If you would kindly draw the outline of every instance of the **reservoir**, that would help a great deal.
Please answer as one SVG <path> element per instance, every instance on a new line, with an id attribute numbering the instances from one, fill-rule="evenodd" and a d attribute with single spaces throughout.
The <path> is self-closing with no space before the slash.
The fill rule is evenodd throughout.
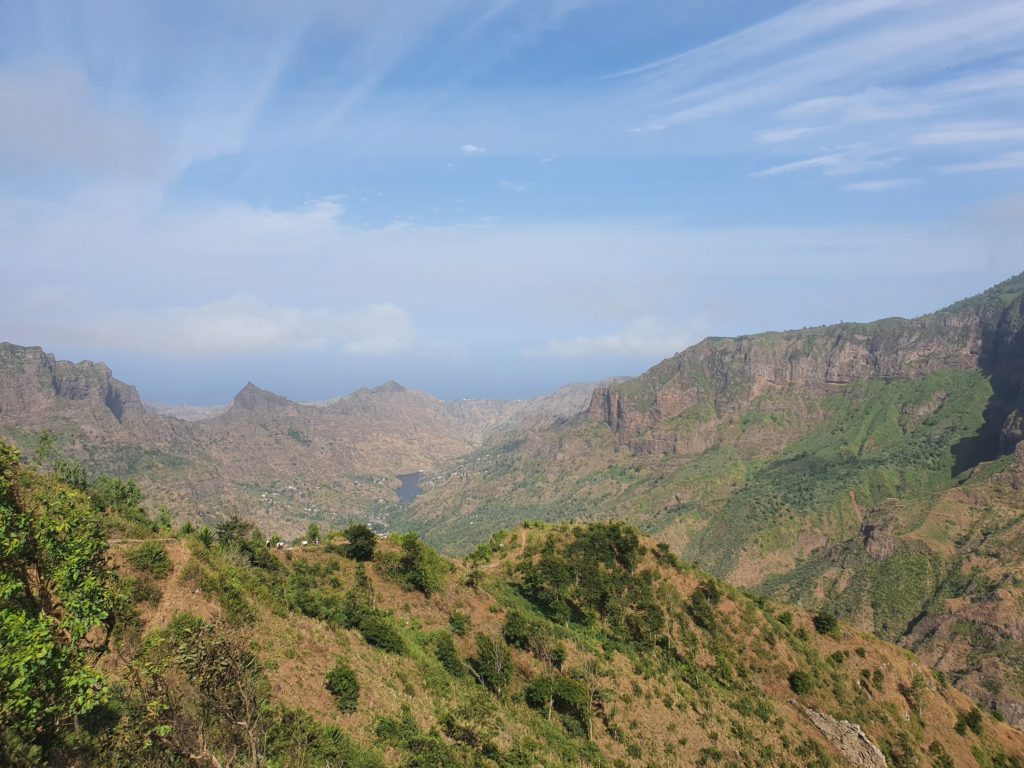
<path id="1" fill-rule="evenodd" d="M 397 476 L 402 485 L 396 490 L 401 503 L 405 505 L 409 504 L 418 496 L 423 492 L 419 484 L 423 474 L 420 472 L 406 474 Z"/>

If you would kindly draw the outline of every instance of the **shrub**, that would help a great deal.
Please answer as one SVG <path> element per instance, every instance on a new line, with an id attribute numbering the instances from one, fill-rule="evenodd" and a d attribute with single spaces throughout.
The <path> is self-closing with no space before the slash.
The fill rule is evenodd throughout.
<path id="1" fill-rule="evenodd" d="M 407 588 L 418 591 L 429 597 L 443 589 L 447 565 L 416 533 L 410 533 L 401 537 L 401 555 L 399 561 L 399 575 L 402 582 Z"/>
<path id="2" fill-rule="evenodd" d="M 391 653 L 400 654 L 405 653 L 405 643 L 391 619 L 378 613 L 370 613 L 363 617 L 357 626 L 366 643 Z"/>
<path id="3" fill-rule="evenodd" d="M 471 619 L 467 613 L 457 610 L 453 610 L 449 618 L 449 625 L 451 629 L 456 635 L 463 636 L 466 634 L 471 625 Z"/>
<path id="4" fill-rule="evenodd" d="M 531 636 L 536 629 L 533 623 L 519 611 L 513 609 L 508 612 L 503 627 L 503 637 L 508 644 L 525 650 L 529 649 Z"/>
<path id="5" fill-rule="evenodd" d="M 512 658 L 508 646 L 503 640 L 478 633 L 476 637 L 477 656 L 471 661 L 471 665 L 479 680 L 488 688 L 499 695 L 511 680 L 512 672 Z"/>
<path id="6" fill-rule="evenodd" d="M 983 734 L 983 716 L 981 710 L 977 707 L 973 707 L 971 710 L 959 712 L 955 727 L 956 732 L 961 735 L 965 735 L 968 729 L 978 735 Z"/>
<path id="7" fill-rule="evenodd" d="M 329 692 L 334 696 L 337 706 L 342 712 L 351 713 L 357 709 L 360 688 L 354 671 L 339 657 L 336 661 L 335 666 L 326 674 L 326 686 Z"/>
<path id="8" fill-rule="evenodd" d="M 159 579 L 165 578 L 173 569 L 173 565 L 163 544 L 155 541 L 147 541 L 132 550 L 126 555 L 126 559 L 131 567 Z"/>
<path id="9" fill-rule="evenodd" d="M 809 693 L 813 687 L 813 681 L 810 675 L 806 671 L 798 670 L 790 674 L 788 679 L 791 690 L 795 693 L 800 694 Z"/>
<path id="10" fill-rule="evenodd" d="M 347 528 L 342 534 L 348 542 L 343 549 L 343 554 L 351 559 L 360 562 L 372 561 L 375 553 L 377 542 L 377 538 L 373 531 L 366 524 L 355 524 Z"/>
<path id="11" fill-rule="evenodd" d="M 820 634 L 832 635 L 834 636 L 838 634 L 839 628 L 838 618 L 831 612 L 824 611 L 817 614 L 813 617 L 813 624 L 816 630 Z"/>
<path id="12" fill-rule="evenodd" d="M 586 733 L 590 708 L 590 702 L 587 692 L 581 683 L 571 678 L 560 675 L 538 677 L 529 684 L 524 693 L 525 700 L 530 708 L 558 712 L 568 730 L 581 735 Z"/>
<path id="13" fill-rule="evenodd" d="M 456 648 L 452 635 L 449 633 L 442 631 L 436 635 L 434 642 L 434 653 L 436 657 L 442 665 L 452 676 L 458 677 L 462 677 L 466 674 L 466 669 Z"/>

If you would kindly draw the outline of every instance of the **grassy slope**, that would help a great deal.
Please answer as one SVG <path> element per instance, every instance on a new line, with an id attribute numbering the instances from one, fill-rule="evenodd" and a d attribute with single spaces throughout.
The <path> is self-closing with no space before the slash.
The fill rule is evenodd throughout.
<path id="1" fill-rule="evenodd" d="M 182 607 L 213 621 L 234 622 L 266 664 L 273 697 L 289 707 L 304 709 L 321 722 L 339 725 L 360 745 L 383 756 L 388 764 L 421 764 L 406 742 L 373 735 L 382 718 L 411 718 L 421 734 L 437 733 L 440 744 L 466 759 L 485 745 L 495 764 L 600 765 L 620 761 L 626 765 L 827 765 L 841 762 L 833 747 L 812 727 L 800 708 L 804 706 L 862 724 L 869 736 L 888 749 L 909 742 L 915 756 L 937 741 L 958 765 L 988 765 L 986 755 L 1024 751 L 1024 737 L 986 717 L 984 738 L 952 733 L 958 711 L 970 707 L 966 698 L 944 686 L 903 652 L 848 629 L 837 639 L 816 634 L 807 616 L 724 589 L 711 630 L 696 625 L 685 607 L 702 577 L 687 567 L 678 572 L 648 555 L 642 566 L 656 571 L 659 600 L 676 623 L 672 653 L 613 638 L 598 624 L 554 624 L 516 588 L 515 564 L 551 541 L 557 545 L 572 535 L 565 529 L 525 529 L 505 537 L 479 572 L 477 589 L 461 585 L 470 571 L 459 562 L 442 592 L 430 598 L 406 591 L 370 567 L 378 607 L 392 614 L 408 650 L 399 656 L 370 647 L 357 632 L 290 611 L 278 585 L 288 577 L 241 565 L 226 552 L 184 539 L 169 544 L 175 569 L 157 584 L 161 595 L 155 606 L 141 606 L 142 632 L 154 632 Z M 471 630 L 455 642 L 464 659 L 475 653 L 470 638 L 477 631 L 497 638 L 508 610 L 516 609 L 561 638 L 567 647 L 566 673 L 597 664 L 602 694 L 591 741 L 570 721 L 550 720 L 522 702 L 527 681 L 544 673 L 543 665 L 527 651 L 513 650 L 515 677 L 501 697 L 488 692 L 469 676 L 452 677 L 430 652 L 435 634 L 447 632 L 452 615 L 468 615 Z M 286 570 L 316 573 L 314 590 L 340 596 L 353 582 L 354 564 L 342 557 L 314 549 L 281 561 Z M 355 669 L 361 688 L 357 712 L 342 715 L 323 686 L 323 677 L 339 655 Z M 786 678 L 795 669 L 807 670 L 814 682 L 812 692 L 795 697 Z M 244 583 L 244 611 L 237 598 L 208 585 Z"/>

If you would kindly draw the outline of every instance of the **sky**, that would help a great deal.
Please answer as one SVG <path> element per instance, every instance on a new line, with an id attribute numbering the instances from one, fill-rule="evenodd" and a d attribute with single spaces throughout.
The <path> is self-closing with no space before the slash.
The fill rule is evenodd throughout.
<path id="1" fill-rule="evenodd" d="M 536 396 L 566 383 L 635 374 L 703 338 L 926 313 L 1024 270 L 1024 0 L 380 0 L 125 0 L 0 0 L 0 340 L 43 347 L 62 358 L 103 360 L 150 401 L 206 405 L 228 401 L 248 380 L 297 400 L 323 400 L 391 380 L 447 398 Z"/>

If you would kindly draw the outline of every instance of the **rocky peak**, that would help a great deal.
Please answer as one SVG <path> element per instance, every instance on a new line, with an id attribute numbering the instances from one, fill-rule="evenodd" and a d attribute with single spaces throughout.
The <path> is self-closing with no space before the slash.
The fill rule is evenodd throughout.
<path id="1" fill-rule="evenodd" d="M 80 403 L 83 417 L 86 413 L 97 419 L 112 418 L 122 424 L 142 420 L 144 413 L 142 402 L 135 387 L 113 378 L 110 368 L 102 363 L 87 361 L 76 363 L 58 360 L 38 347 L 24 347 L 7 343 L 0 343 L 0 414 L 47 413 L 59 403 Z"/>
<path id="2" fill-rule="evenodd" d="M 265 411 L 287 407 L 291 403 L 286 398 L 259 387 L 249 381 L 233 399 L 232 408 L 254 411 Z"/>

